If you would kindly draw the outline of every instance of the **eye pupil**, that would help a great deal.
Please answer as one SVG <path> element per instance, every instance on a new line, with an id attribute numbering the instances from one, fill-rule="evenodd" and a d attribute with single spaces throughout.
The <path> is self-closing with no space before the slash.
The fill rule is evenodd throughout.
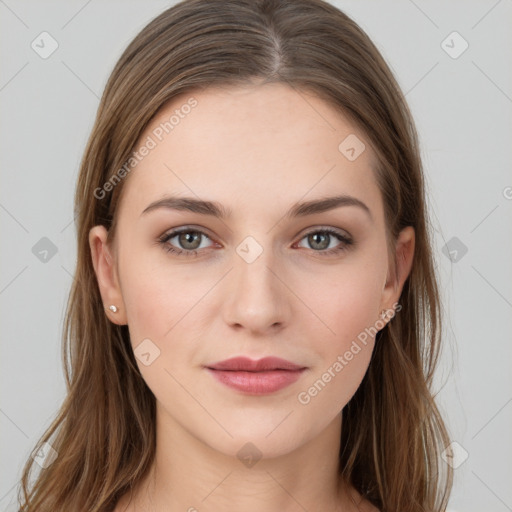
<path id="1" fill-rule="evenodd" d="M 199 247 L 200 243 L 197 243 L 194 245 L 195 242 L 200 241 L 201 234 L 197 232 L 193 232 L 189 231 L 190 232 L 184 232 L 179 235 L 179 242 L 181 246 L 187 249 L 191 249 L 193 250 Z M 189 242 L 193 245 L 192 247 L 188 246 Z"/>
<path id="2" fill-rule="evenodd" d="M 316 233 L 311 234 L 308 236 L 309 242 L 310 242 L 312 247 L 322 250 L 328 247 L 329 245 L 329 237 L 330 235 L 324 233 L 318 232 Z M 318 242 L 318 238 L 322 239 L 324 240 L 319 241 Z M 318 244 L 319 246 L 316 245 Z"/>

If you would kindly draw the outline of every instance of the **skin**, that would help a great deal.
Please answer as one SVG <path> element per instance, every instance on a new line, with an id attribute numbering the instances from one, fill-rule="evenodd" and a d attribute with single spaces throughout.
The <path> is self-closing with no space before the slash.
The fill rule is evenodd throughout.
<path id="1" fill-rule="evenodd" d="M 352 360 L 305 405 L 297 400 L 298 393 L 309 389 L 365 329 L 375 325 L 382 309 L 391 309 L 398 301 L 414 257 L 414 230 L 407 226 L 396 239 L 397 275 L 388 253 L 382 198 L 374 176 L 376 158 L 365 135 L 324 101 L 303 91 L 299 92 L 283 84 L 251 85 L 241 87 L 211 88 L 192 94 L 199 104 L 128 174 L 119 211 L 118 230 L 112 246 L 107 244 L 105 227 L 95 226 L 90 232 L 91 253 L 104 305 L 117 305 L 118 312 L 105 311 L 112 323 L 128 324 L 133 349 L 148 338 L 161 352 L 148 367 L 137 360 L 141 373 L 157 400 L 157 445 L 155 466 L 141 485 L 119 502 L 116 510 L 181 511 L 217 511 L 376 510 L 351 487 L 340 484 L 337 478 L 342 409 L 357 390 L 367 370 L 374 344 L 372 336 Z M 242 354 L 255 360 L 272 354 L 308 368 L 297 382 L 275 393 L 262 396 L 247 395 L 219 383 L 202 366 Z M 149 204 L 171 194 L 216 201 L 233 211 L 225 220 L 198 213 L 161 208 L 140 215 Z M 354 196 L 368 206 L 371 216 L 358 206 L 345 206 L 307 216 L 288 219 L 285 215 L 294 203 L 343 194 Z M 206 234 L 196 242 L 198 256 L 168 254 L 157 239 L 172 229 L 189 226 Z M 328 249 L 346 245 L 332 234 L 323 246 L 307 235 L 330 226 L 355 241 L 337 254 L 322 256 Z M 161 110 L 141 137 L 141 142 L 192 95 L 183 93 Z M 365 141 L 366 148 L 355 161 L 349 161 L 337 148 L 350 133 Z M 248 235 L 255 239 L 263 252 L 250 264 L 235 251 Z M 236 455 L 247 442 L 258 448 L 262 458 L 247 468 Z M 193 243 L 175 236 L 165 244 L 190 252 Z"/>

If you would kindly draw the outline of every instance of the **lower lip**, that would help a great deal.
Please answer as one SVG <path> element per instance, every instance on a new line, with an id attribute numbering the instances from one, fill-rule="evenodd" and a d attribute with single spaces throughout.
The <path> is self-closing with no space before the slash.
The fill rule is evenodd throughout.
<path id="1" fill-rule="evenodd" d="M 215 370 L 207 368 L 210 373 L 218 380 L 222 383 L 236 390 L 251 394 L 260 395 L 276 392 L 290 385 L 298 380 L 305 368 L 298 370 L 278 370 L 257 372 L 239 371 L 231 371 Z"/>

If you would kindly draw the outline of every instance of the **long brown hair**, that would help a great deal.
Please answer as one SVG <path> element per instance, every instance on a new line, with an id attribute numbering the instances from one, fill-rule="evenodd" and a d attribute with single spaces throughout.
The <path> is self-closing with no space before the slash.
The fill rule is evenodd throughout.
<path id="1" fill-rule="evenodd" d="M 102 195 L 97 192 L 127 162 L 145 128 L 162 106 L 177 95 L 214 85 L 237 86 L 255 80 L 285 83 L 299 92 L 309 90 L 361 127 L 379 160 L 375 175 L 384 200 L 388 239 L 392 242 L 404 226 L 414 226 L 416 242 L 413 267 L 400 296 L 401 311 L 378 334 L 369 368 L 357 392 L 343 409 L 340 460 L 341 476 L 383 512 L 444 511 L 452 485 L 452 469 L 441 461 L 440 452 L 451 442 L 433 396 L 432 381 L 440 350 L 441 310 L 430 242 L 432 235 L 426 209 L 423 174 L 417 133 L 403 94 L 383 57 L 362 29 L 340 10 L 321 0 L 187 0 L 174 5 L 152 20 L 127 47 L 110 75 L 81 164 L 75 198 L 78 261 L 67 307 L 63 336 L 63 360 L 68 394 L 55 420 L 38 443 L 35 452 L 48 442 L 59 455 L 28 484 L 35 462 L 30 457 L 23 470 L 21 511 L 31 512 L 82 511 L 101 512 L 113 510 L 118 499 L 146 476 L 155 456 L 155 398 L 141 376 L 134 358 L 127 327 L 112 324 L 105 314 L 90 254 L 88 236 L 90 228 L 101 223 L 114 233 L 117 207 L 126 177 Z"/>

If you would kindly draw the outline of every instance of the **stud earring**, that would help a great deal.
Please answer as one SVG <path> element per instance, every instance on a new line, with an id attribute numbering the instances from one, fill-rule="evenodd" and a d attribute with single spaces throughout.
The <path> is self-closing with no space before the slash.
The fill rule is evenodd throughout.
<path id="1" fill-rule="evenodd" d="M 118 310 L 118 308 L 114 305 L 110 305 L 108 309 L 114 313 L 116 313 Z"/>

